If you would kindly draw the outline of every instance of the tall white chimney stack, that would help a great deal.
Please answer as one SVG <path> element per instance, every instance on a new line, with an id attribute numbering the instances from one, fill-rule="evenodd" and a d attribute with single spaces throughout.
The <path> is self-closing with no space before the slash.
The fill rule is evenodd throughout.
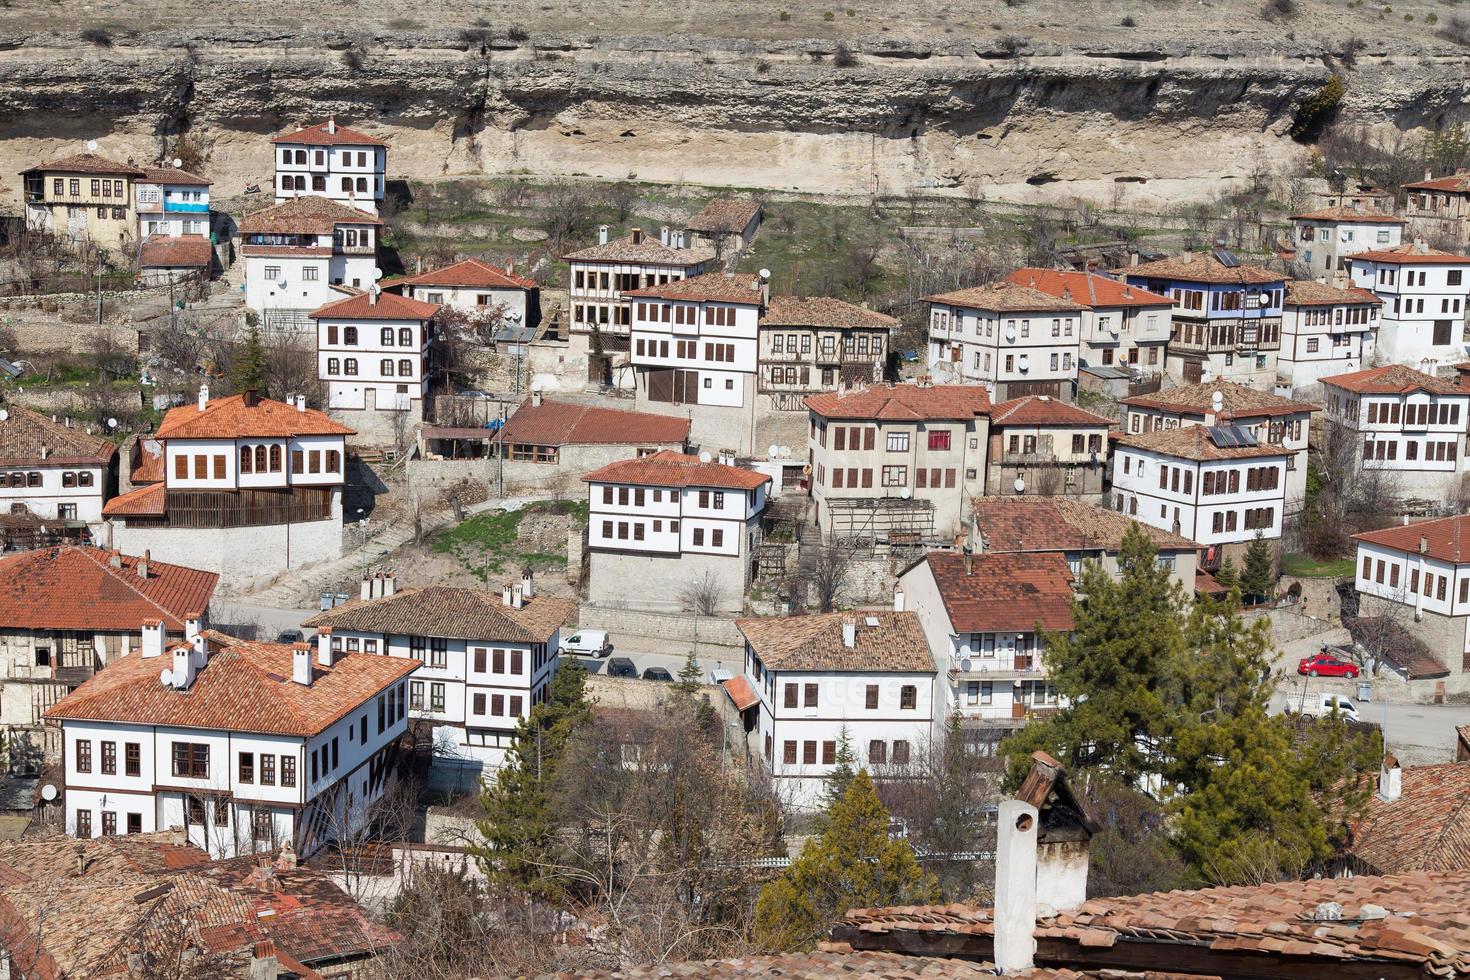
<path id="1" fill-rule="evenodd" d="M 193 647 L 185 645 L 177 648 L 173 651 L 172 683 L 176 689 L 185 690 L 189 688 L 194 678 L 196 667 Z"/>
<path id="2" fill-rule="evenodd" d="M 317 649 L 317 661 L 321 666 L 331 668 L 334 664 L 333 636 L 330 627 L 323 627 L 317 631 L 316 637 Z"/>
<path id="3" fill-rule="evenodd" d="M 504 606 L 509 607 L 512 605 L 512 585 L 508 584 L 503 585 L 502 601 Z"/>
<path id="4" fill-rule="evenodd" d="M 209 390 L 207 384 L 201 384 L 199 389 L 197 406 L 200 413 L 205 410 L 209 400 Z"/>
<path id="5" fill-rule="evenodd" d="M 994 924 L 994 962 L 1001 973 L 1008 975 L 1030 970 L 1034 966 L 1037 893 L 1037 842 L 1039 830 L 1039 813 L 1036 807 L 1020 800 L 1008 799 L 998 805 Z"/>
<path id="6" fill-rule="evenodd" d="M 293 644 L 292 677 L 293 682 L 305 686 L 310 686 L 312 682 L 312 655 L 310 645 L 304 642 Z"/>
<path id="7" fill-rule="evenodd" d="M 521 581 L 521 593 L 524 599 L 531 599 L 534 595 L 533 574 L 530 569 L 523 570 Z"/>
<path id="8" fill-rule="evenodd" d="M 841 625 L 842 644 L 845 648 L 852 649 L 856 648 L 856 637 L 857 625 L 854 620 L 844 620 Z"/>
<path id="9" fill-rule="evenodd" d="M 162 655 L 164 647 L 164 634 L 162 620 L 143 620 L 141 632 L 141 657 L 146 658 L 156 658 Z"/>
<path id="10" fill-rule="evenodd" d="M 1394 802 L 1400 798 L 1402 790 L 1401 769 L 1396 757 L 1390 754 L 1384 757 L 1380 773 L 1378 794 L 1385 802 Z"/>

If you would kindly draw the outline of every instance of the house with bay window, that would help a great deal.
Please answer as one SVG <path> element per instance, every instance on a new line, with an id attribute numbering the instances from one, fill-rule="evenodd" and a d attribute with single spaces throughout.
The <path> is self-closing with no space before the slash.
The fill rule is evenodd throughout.
<path id="1" fill-rule="evenodd" d="M 1327 424 L 1334 431 L 1328 437 L 1344 439 L 1359 448 L 1361 468 L 1386 473 L 1395 494 L 1405 501 L 1420 501 L 1432 507 L 1458 498 L 1470 465 L 1470 389 L 1399 364 L 1322 378 Z"/>
<path id="2" fill-rule="evenodd" d="M 422 421 L 424 402 L 429 394 L 432 373 L 429 353 L 434 331 L 432 322 L 440 306 L 379 290 L 374 284 L 365 294 L 338 299 L 310 312 L 315 331 L 319 377 L 326 390 L 327 409 L 332 416 L 349 423 L 362 439 L 380 444 L 392 444 L 400 428 L 393 416 L 403 412 L 410 427 Z"/>
<path id="3" fill-rule="evenodd" d="M 1367 251 L 1352 257 L 1350 268 L 1352 286 L 1372 292 L 1382 303 L 1375 346 L 1382 360 L 1435 374 L 1439 367 L 1455 364 L 1464 358 L 1466 303 L 1470 296 L 1470 256 L 1440 251 L 1419 240 L 1390 248 Z"/>
<path id="4" fill-rule="evenodd" d="M 775 411 L 806 411 L 802 396 L 819 392 L 831 392 L 861 384 L 875 384 L 883 380 L 890 348 L 891 334 L 898 322 L 895 318 L 851 303 L 827 297 L 774 296 L 766 303 L 759 325 L 760 332 L 758 388 Z"/>
<path id="5" fill-rule="evenodd" d="M 45 712 L 46 721 L 60 727 L 63 744 L 65 831 L 72 836 L 87 838 L 178 829 L 191 844 L 220 859 L 275 850 L 288 844 L 306 858 L 333 842 L 348 843 L 375 818 L 374 806 L 390 789 L 398 755 L 397 742 L 407 729 L 408 679 L 421 665 L 413 659 L 335 654 L 329 645 L 255 643 L 206 629 L 178 644 L 166 644 L 161 623 L 144 621 L 138 648 L 116 659 Z"/>
<path id="6" fill-rule="evenodd" d="M 826 778 L 837 762 L 839 744 L 846 738 L 860 765 L 881 776 L 901 776 L 942 728 L 936 667 L 918 618 L 913 612 L 861 610 L 791 617 L 762 617 L 735 621 L 746 642 L 740 709 L 756 755 L 767 765 L 782 803 L 797 810 L 819 807 Z"/>
<path id="7" fill-rule="evenodd" d="M 1002 400 L 1040 393 L 1069 400 L 1073 397 L 1079 364 L 1084 307 L 1080 303 L 1007 280 L 926 297 L 929 311 L 929 363 L 937 379 L 984 385 L 993 399 Z"/>
<path id="8" fill-rule="evenodd" d="M 1458 168 L 1452 173 L 1436 178 L 1429 169 L 1425 170 L 1423 180 L 1402 184 L 1406 194 L 1404 215 L 1423 231 L 1464 239 L 1470 236 L 1470 169 Z"/>
<path id="9" fill-rule="evenodd" d="M 1108 431 L 1116 424 L 1110 419 L 1046 395 L 1030 395 L 993 405 L 990 410 L 990 445 L 985 493 L 992 495 L 1096 496 L 1102 492 L 1109 449 Z"/>
<path id="10" fill-rule="evenodd" d="M 1007 277 L 1012 282 L 1082 306 L 1080 360 L 1081 367 L 1122 366 L 1141 379 L 1158 376 L 1163 372 L 1166 359 L 1166 347 L 1171 335 L 1173 303 L 1169 297 L 1158 295 L 1096 272 L 1023 267 Z"/>
<path id="11" fill-rule="evenodd" d="M 409 715 L 432 742 L 435 768 L 459 785 L 474 788 L 479 779 L 494 780 L 521 720 L 544 699 L 558 664 L 561 629 L 577 612 L 576 601 L 538 594 L 530 572 L 498 591 L 442 587 L 399 589 L 393 575 L 376 575 L 362 580 L 360 597 L 312 617 L 303 625 L 316 629 L 338 656 L 360 654 L 406 659 L 420 665 L 408 683 Z"/>
<path id="12" fill-rule="evenodd" d="M 264 333 L 310 331 L 310 312 L 332 301 L 373 286 L 376 278 L 378 236 L 382 221 L 373 214 L 317 195 L 298 196 L 247 215 L 239 221 L 240 254 L 243 260 L 246 307 L 258 316 Z"/>
<path id="13" fill-rule="evenodd" d="M 1278 386 L 1295 390 L 1313 387 L 1326 376 L 1354 371 L 1373 361 L 1382 300 L 1366 289 L 1325 285 L 1317 282 L 1292 280 L 1287 283 L 1282 329 L 1282 346 L 1278 356 Z"/>
<path id="14" fill-rule="evenodd" d="M 122 163 L 89 151 L 41 163 L 22 172 L 25 226 L 28 230 L 52 235 L 61 242 L 73 245 L 89 243 L 130 257 L 137 240 L 138 226 L 134 205 L 133 182 L 144 177 L 144 171 L 130 162 Z"/>
<path id="15" fill-rule="evenodd" d="M 1168 347 L 1167 375 L 1177 384 L 1195 384 L 1202 381 L 1231 380 L 1262 390 L 1270 390 L 1275 384 L 1286 276 L 1240 262 L 1234 254 L 1223 250 L 1211 254 L 1191 253 L 1130 267 L 1123 273 L 1127 284 L 1173 299 L 1173 334 Z"/>
<path id="16" fill-rule="evenodd" d="M 378 214 L 384 195 L 388 143 L 336 123 L 333 116 L 326 121 L 272 138 L 275 158 L 275 198 L 278 203 L 308 197 L 318 197 L 374 215 Z"/>
<path id="17" fill-rule="evenodd" d="M 816 521 L 823 530 L 839 537 L 862 536 L 886 541 L 929 542 L 949 541 L 968 519 L 968 500 L 985 492 L 991 404 L 983 385 L 892 384 L 809 396 L 808 491 L 816 506 Z"/>

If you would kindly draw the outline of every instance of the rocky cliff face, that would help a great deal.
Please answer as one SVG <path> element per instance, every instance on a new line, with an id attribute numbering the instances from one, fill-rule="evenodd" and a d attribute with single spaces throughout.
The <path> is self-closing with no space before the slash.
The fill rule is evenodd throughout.
<path id="1" fill-rule="evenodd" d="M 1461 121 L 1470 91 L 1470 52 L 1446 43 L 1427 46 L 1391 39 L 1351 51 L 1327 42 L 1238 40 L 1150 41 L 1147 34 L 1063 45 L 1004 36 L 976 42 L 854 39 L 840 51 L 833 41 L 748 41 L 685 36 L 602 39 L 539 36 L 535 44 L 483 29 L 317 35 L 282 28 L 116 33 L 101 44 L 58 34 L 0 36 L 0 173 L 11 173 L 95 137 L 106 154 L 151 161 L 167 135 L 191 130 L 209 147 L 217 192 L 230 194 L 271 174 L 269 135 L 329 113 L 391 141 L 390 170 L 397 175 L 527 172 L 854 193 L 977 186 L 990 196 L 1026 200 L 1081 195 L 1105 201 L 1119 182 L 1135 195 L 1175 200 L 1264 166 L 1281 170 L 1305 149 L 1286 136 L 1297 104 L 1336 70 L 1348 80 L 1341 121 L 1404 129 Z"/>

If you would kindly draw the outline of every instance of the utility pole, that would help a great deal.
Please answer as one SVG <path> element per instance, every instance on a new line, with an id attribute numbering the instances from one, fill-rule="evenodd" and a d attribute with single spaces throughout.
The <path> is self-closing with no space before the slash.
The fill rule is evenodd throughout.
<path id="1" fill-rule="evenodd" d="M 100 247 L 97 252 L 96 287 L 96 323 L 99 327 L 103 321 L 102 276 L 102 271 L 103 261 Z"/>
<path id="2" fill-rule="evenodd" d="M 505 446 L 504 441 L 497 441 L 496 446 L 497 470 L 497 496 L 503 499 L 504 495 L 503 467 Z M 500 410 L 501 427 L 497 431 L 497 436 L 502 432 L 505 419 L 505 406 L 502 402 Z"/>

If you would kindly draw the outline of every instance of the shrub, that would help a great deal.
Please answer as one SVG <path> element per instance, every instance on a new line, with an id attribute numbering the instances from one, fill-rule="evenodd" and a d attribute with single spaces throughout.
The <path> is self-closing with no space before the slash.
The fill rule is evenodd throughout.
<path id="1" fill-rule="evenodd" d="M 105 27 L 91 27 L 81 31 L 80 36 L 83 40 L 100 47 L 111 47 L 113 42 L 110 32 Z"/>
<path id="2" fill-rule="evenodd" d="M 1425 16 L 1424 22 L 1428 25 L 1433 25 L 1438 23 L 1437 13 L 1431 12 Z"/>
<path id="3" fill-rule="evenodd" d="M 1013 57 L 1018 54 L 1024 45 L 1024 40 L 1016 35 L 1012 34 L 1007 34 L 997 39 L 997 45 L 1006 54 Z"/>
<path id="4" fill-rule="evenodd" d="M 530 36 L 528 32 L 523 26 L 517 24 L 511 26 L 508 30 L 506 35 L 509 40 L 518 44 L 529 40 Z"/>
<path id="5" fill-rule="evenodd" d="M 1136 19 L 1131 15 L 1126 15 L 1121 21 L 1121 26 L 1129 28 L 1136 27 Z"/>
<path id="6" fill-rule="evenodd" d="M 831 10 L 824 12 L 823 16 L 823 20 L 829 22 L 835 20 L 835 15 Z"/>
<path id="7" fill-rule="evenodd" d="M 1438 37 L 1459 45 L 1470 47 L 1470 20 L 1460 16 L 1452 16 L 1444 26 L 1436 32 Z"/>
<path id="8" fill-rule="evenodd" d="M 790 21 L 791 17 L 790 13 L 784 10 L 779 13 L 778 19 L 783 22 Z"/>
<path id="9" fill-rule="evenodd" d="M 361 70 L 365 61 L 363 52 L 356 47 L 350 47 L 342 51 L 341 59 L 344 65 L 351 71 L 355 72 Z"/>
<path id="10" fill-rule="evenodd" d="M 1261 7 L 1261 16 L 1270 22 L 1279 18 L 1286 19 L 1294 17 L 1298 11 L 1296 0 L 1269 0 Z"/>
<path id="11" fill-rule="evenodd" d="M 755 70 L 757 74 L 764 74 L 769 72 L 771 67 L 770 63 L 764 59 L 758 59 L 755 64 Z"/>
<path id="12" fill-rule="evenodd" d="M 847 47 L 845 43 L 839 42 L 836 46 L 834 57 L 834 66 L 842 68 L 855 67 L 858 63 L 858 59 L 854 53 Z"/>
<path id="13" fill-rule="evenodd" d="M 1345 85 L 1341 76 L 1334 73 L 1316 92 L 1304 99 L 1298 108 L 1289 134 L 1293 137 L 1304 142 L 1315 140 L 1333 118 L 1345 94 Z"/>

